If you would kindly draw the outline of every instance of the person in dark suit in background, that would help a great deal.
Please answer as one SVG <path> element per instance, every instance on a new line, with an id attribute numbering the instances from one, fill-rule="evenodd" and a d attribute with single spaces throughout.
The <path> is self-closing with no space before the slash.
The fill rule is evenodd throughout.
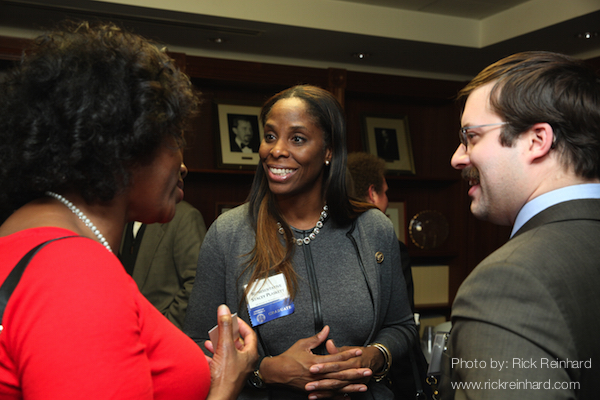
<path id="1" fill-rule="evenodd" d="M 470 209 L 476 217 L 501 225 L 513 225 L 510 240 L 480 263 L 460 287 L 452 308 L 453 327 L 450 338 L 449 358 L 456 399 L 596 399 L 600 368 L 600 343 L 597 338 L 600 327 L 600 168 L 600 78 L 582 62 L 560 54 L 544 52 L 526 52 L 510 56 L 487 67 L 458 94 L 462 104 L 460 143 L 450 162 L 469 183 Z M 454 395 L 450 382 L 443 383 L 441 391 L 445 399 Z M 487 362 L 474 367 L 475 360 Z"/>
<path id="2" fill-rule="evenodd" d="M 137 284 L 140 291 L 157 309 L 181 330 L 193 284 L 195 280 L 198 256 L 201 244 L 206 233 L 206 227 L 201 213 L 187 202 L 183 201 L 177 204 L 174 219 L 167 223 L 142 224 L 138 222 L 132 222 L 127 224 L 121 243 L 119 258 L 127 271 L 133 278 Z"/>
<path id="3" fill-rule="evenodd" d="M 372 154 L 361 152 L 348 153 L 348 160 L 347 164 L 352 180 L 353 193 L 359 200 L 376 205 L 384 214 L 388 206 L 388 199 L 387 195 L 388 185 L 385 176 L 386 169 L 385 160 Z M 409 355 L 396 362 L 392 370 L 393 389 L 397 398 L 415 398 L 416 393 L 425 390 L 430 394 L 428 388 L 425 384 L 425 377 L 427 369 L 427 362 L 417 339 Z M 408 298 L 413 313 L 415 312 L 414 299 L 414 289 L 410 258 L 407 246 L 402 241 L 398 240 L 400 250 L 402 271 L 405 279 Z"/>
<path id="4" fill-rule="evenodd" d="M 386 212 L 388 205 L 388 196 L 387 198 L 388 185 L 384 175 L 386 170 L 385 161 L 377 156 L 368 153 L 358 152 L 348 154 L 348 167 L 353 184 L 354 190 L 354 195 L 360 200 L 373 204 L 383 212 Z M 407 287 L 409 302 L 414 313 L 414 291 L 411 268 L 410 258 L 408 253 L 408 249 L 403 242 L 399 241 L 401 253 L 401 263 Z"/>

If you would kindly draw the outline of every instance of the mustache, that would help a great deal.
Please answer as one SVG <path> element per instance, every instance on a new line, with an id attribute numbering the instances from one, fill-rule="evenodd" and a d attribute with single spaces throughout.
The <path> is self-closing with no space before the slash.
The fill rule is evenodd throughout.
<path id="1" fill-rule="evenodd" d="M 479 181 L 480 176 L 479 172 L 477 168 L 471 166 L 471 167 L 464 168 L 461 173 L 462 178 L 467 181 L 476 180 L 474 181 Z"/>

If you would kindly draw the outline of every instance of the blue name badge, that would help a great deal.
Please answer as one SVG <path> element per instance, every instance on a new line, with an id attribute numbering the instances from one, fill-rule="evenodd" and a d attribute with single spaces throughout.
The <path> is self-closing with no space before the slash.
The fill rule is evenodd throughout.
<path id="1" fill-rule="evenodd" d="M 247 297 L 248 310 L 253 328 L 254 327 L 278 318 L 292 314 L 294 311 L 294 303 L 291 301 L 285 279 L 284 274 L 279 274 L 266 279 L 262 279 L 253 283 Z"/>

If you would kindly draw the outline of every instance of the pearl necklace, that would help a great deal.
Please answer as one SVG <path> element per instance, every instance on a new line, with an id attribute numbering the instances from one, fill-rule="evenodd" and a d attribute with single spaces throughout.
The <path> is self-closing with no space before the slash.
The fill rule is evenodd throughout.
<path id="1" fill-rule="evenodd" d="M 66 206 L 92 231 L 97 238 L 101 244 L 111 252 L 113 252 L 108 242 L 100 232 L 96 226 L 92 223 L 88 217 L 71 202 L 62 196 L 56 193 L 50 191 L 46 191 L 45 194 L 58 200 Z"/>
<path id="2" fill-rule="evenodd" d="M 324 222 L 328 215 L 327 211 L 329 206 L 325 205 L 316 224 L 316 225 L 308 236 L 301 239 L 294 239 L 294 242 L 299 246 L 305 245 L 309 245 L 312 240 L 315 240 L 316 236 L 320 231 L 324 224 Z M 277 222 L 278 232 L 283 236 L 285 232 L 280 222 Z"/>

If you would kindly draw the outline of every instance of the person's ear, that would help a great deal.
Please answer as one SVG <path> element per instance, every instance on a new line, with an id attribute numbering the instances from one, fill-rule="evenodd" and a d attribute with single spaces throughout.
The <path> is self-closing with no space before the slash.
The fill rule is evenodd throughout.
<path id="1" fill-rule="evenodd" d="M 372 204 L 376 204 L 377 201 L 379 196 L 376 191 L 375 188 L 375 186 L 373 184 L 368 187 L 367 200 L 368 202 Z"/>
<path id="2" fill-rule="evenodd" d="M 326 149 L 325 157 L 325 161 L 329 162 L 327 164 L 331 163 L 332 157 L 332 150 L 329 148 Z"/>
<path id="3" fill-rule="evenodd" d="M 547 123 L 536 123 L 525 133 L 528 140 L 527 144 L 528 146 L 528 153 L 532 162 L 541 159 L 547 155 L 553 147 L 556 138 L 552 127 Z"/>

